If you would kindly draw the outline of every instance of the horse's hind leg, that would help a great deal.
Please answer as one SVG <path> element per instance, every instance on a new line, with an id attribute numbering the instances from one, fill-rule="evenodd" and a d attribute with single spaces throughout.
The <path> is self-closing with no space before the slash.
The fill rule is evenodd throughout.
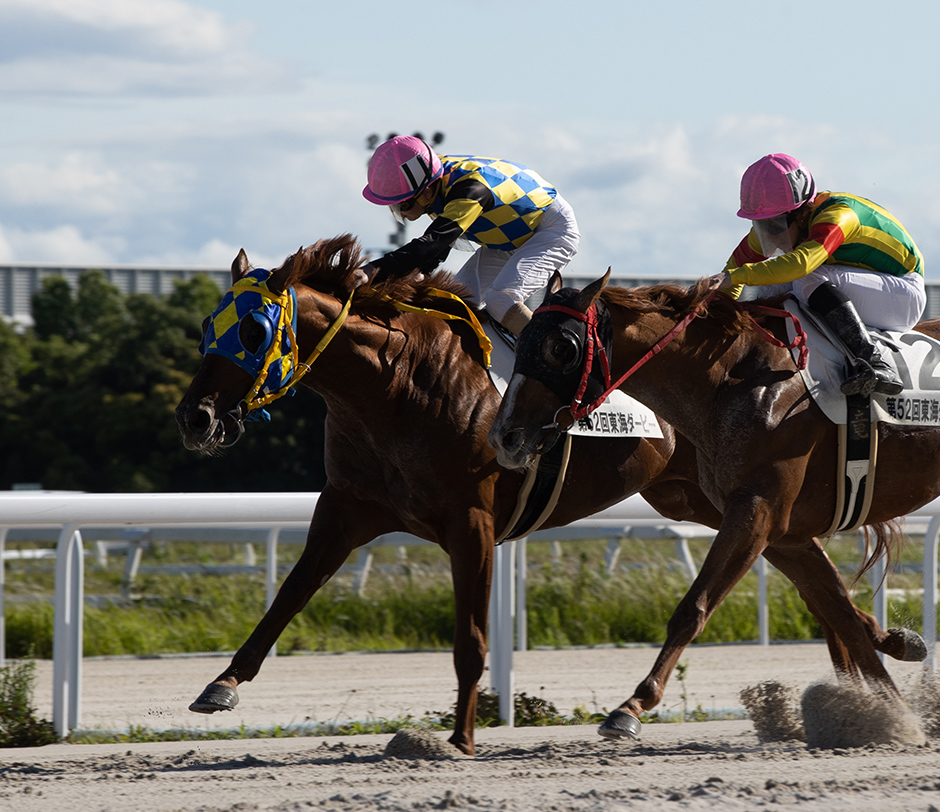
<path id="1" fill-rule="evenodd" d="M 883 629 L 874 616 L 854 606 L 856 614 L 865 627 L 870 639 L 876 650 L 897 660 L 909 662 L 921 662 L 927 658 L 927 648 L 924 639 L 916 632 L 907 628 L 897 628 Z M 818 540 L 815 537 L 812 541 L 814 548 L 813 555 L 806 558 L 808 566 L 816 568 L 815 559 L 820 556 L 826 559 L 833 571 L 842 591 L 846 591 L 839 572 Z M 795 574 L 794 577 L 800 578 L 799 583 L 803 583 L 806 579 Z"/>
<path id="2" fill-rule="evenodd" d="M 900 694 L 876 653 L 876 642 L 890 641 L 891 635 L 882 631 L 873 617 L 858 610 L 849 598 L 844 582 L 828 556 L 814 538 L 805 544 L 776 545 L 764 551 L 764 557 L 794 583 L 807 605 L 823 626 L 835 671 L 842 678 L 856 683 L 860 673 L 870 685 L 885 695 L 900 701 Z"/>
<path id="3" fill-rule="evenodd" d="M 865 626 L 876 650 L 898 660 L 908 662 L 923 662 L 927 656 L 927 646 L 922 636 L 913 630 L 906 628 L 890 628 L 886 630 L 881 628 L 874 616 L 855 608 L 860 620 Z"/>
<path id="4" fill-rule="evenodd" d="M 204 713 L 233 709 L 238 701 L 236 690 L 240 683 L 250 681 L 257 675 L 266 656 L 291 619 L 303 609 L 317 590 L 321 588 L 343 564 L 351 551 L 387 531 L 389 520 L 378 505 L 370 504 L 366 510 L 362 503 L 345 497 L 328 484 L 318 499 L 303 552 L 281 586 L 272 604 L 247 640 L 236 652 L 228 668 L 219 675 L 188 708 L 193 711 Z"/>

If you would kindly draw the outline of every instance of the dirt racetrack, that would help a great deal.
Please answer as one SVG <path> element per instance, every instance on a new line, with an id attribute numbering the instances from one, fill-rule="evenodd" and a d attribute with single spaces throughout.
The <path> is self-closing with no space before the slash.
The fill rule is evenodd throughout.
<path id="1" fill-rule="evenodd" d="M 597 737 L 594 726 L 478 730 L 478 757 L 419 758 L 415 749 L 399 757 L 386 754 L 392 735 L 101 745 L 63 745 L 0 751 L 0 811 L 23 812 L 70 810 L 85 812 L 283 812 L 316 809 L 355 810 L 453 809 L 460 810 L 749 810 L 784 806 L 810 810 L 940 810 L 940 739 L 928 738 L 926 744 L 884 744 L 857 748 L 813 749 L 798 741 L 761 743 L 750 720 L 645 725 L 641 742 L 613 742 Z M 184 708 L 227 662 L 219 658 L 85 660 L 81 721 L 87 728 L 272 726 L 318 720 L 396 717 L 451 709 L 455 684 L 449 653 L 299 655 L 268 660 L 255 682 L 241 686 L 239 708 L 224 717 L 191 715 Z M 774 679 L 799 691 L 831 675 L 823 644 L 769 646 L 692 646 L 681 661 L 688 664 L 685 682 L 671 681 L 663 707 L 676 710 L 684 688 L 689 708 L 740 708 L 740 689 Z M 547 699 L 565 713 L 578 704 L 590 710 L 610 709 L 627 697 L 653 661 L 654 648 L 527 651 L 516 655 L 515 690 Z M 40 715 L 50 715 L 51 663 L 39 663 L 36 703 Z M 889 670 L 906 693 L 923 673 L 919 664 L 888 662 Z"/>

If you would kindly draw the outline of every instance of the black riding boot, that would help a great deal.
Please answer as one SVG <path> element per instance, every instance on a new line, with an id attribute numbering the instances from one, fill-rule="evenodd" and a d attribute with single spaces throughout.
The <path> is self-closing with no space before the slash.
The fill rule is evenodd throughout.
<path id="1" fill-rule="evenodd" d="M 854 358 L 854 370 L 841 385 L 841 391 L 847 395 L 861 394 L 866 395 L 876 392 L 883 394 L 895 395 L 903 391 L 903 385 L 893 368 L 887 363 L 862 322 L 854 306 L 842 290 L 829 282 L 823 282 L 809 297 L 808 304 L 836 334 Z"/>

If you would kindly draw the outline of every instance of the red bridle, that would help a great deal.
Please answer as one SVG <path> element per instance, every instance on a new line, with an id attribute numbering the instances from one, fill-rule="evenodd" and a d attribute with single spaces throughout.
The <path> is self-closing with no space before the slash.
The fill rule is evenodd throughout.
<path id="1" fill-rule="evenodd" d="M 586 343 L 581 380 L 568 409 L 572 422 L 580 419 L 598 407 L 612 392 L 676 338 L 711 300 L 719 293 L 716 286 L 698 304 L 691 312 L 678 322 L 615 382 L 611 382 L 609 361 L 606 350 L 598 334 L 598 316 L 595 302 L 584 313 L 562 305 L 544 305 L 538 308 L 533 315 L 544 312 L 561 312 L 586 324 Z M 806 336 L 797 317 L 789 311 L 756 304 L 735 302 L 737 308 L 747 313 L 754 327 L 765 340 L 776 346 L 787 349 L 799 349 L 798 369 L 805 369 L 807 358 Z M 796 335 L 792 343 L 786 344 L 756 322 L 751 313 L 789 318 L 793 321 Z M 582 403 L 592 368 L 595 351 L 600 359 L 605 391 L 589 404 Z"/>

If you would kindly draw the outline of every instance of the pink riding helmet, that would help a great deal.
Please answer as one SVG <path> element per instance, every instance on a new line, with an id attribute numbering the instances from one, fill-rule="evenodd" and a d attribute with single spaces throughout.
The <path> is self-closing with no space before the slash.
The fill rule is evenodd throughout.
<path id="1" fill-rule="evenodd" d="M 815 197 L 816 191 L 813 177 L 801 162 L 787 154 L 771 154 L 763 157 L 749 167 L 742 177 L 740 193 L 741 207 L 737 213 L 739 217 L 751 220 L 768 219 L 796 209 Z"/>
<path id="2" fill-rule="evenodd" d="M 363 196 L 370 202 L 380 205 L 395 205 L 413 197 L 442 175 L 443 167 L 440 159 L 431 147 L 422 140 L 413 136 L 397 136 L 378 146 L 368 164 L 368 182 L 363 191 Z"/>

